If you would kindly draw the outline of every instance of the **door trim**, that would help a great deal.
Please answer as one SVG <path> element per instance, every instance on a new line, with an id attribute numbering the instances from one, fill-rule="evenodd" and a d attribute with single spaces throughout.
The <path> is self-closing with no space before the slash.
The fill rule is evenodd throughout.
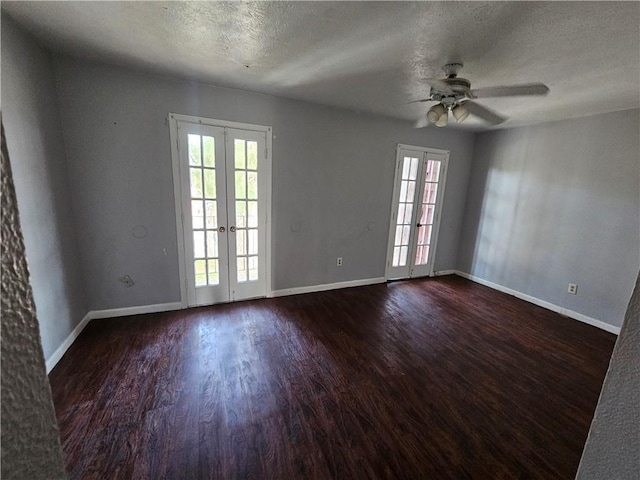
<path id="1" fill-rule="evenodd" d="M 176 226 L 176 230 L 179 270 L 180 292 L 180 302 L 183 308 L 188 308 L 186 277 L 184 234 L 184 228 L 182 214 L 182 197 L 180 163 L 178 148 L 178 126 L 179 122 L 226 128 L 231 128 L 265 133 L 266 139 L 266 163 L 265 172 L 268 188 L 265 196 L 266 220 L 266 297 L 270 297 L 272 290 L 272 217 L 272 127 L 262 125 L 242 123 L 174 113 L 168 113 L 168 119 L 171 148 Z"/>
<path id="2" fill-rule="evenodd" d="M 398 190 L 400 183 L 397 177 L 401 168 L 400 157 L 400 151 L 404 149 L 418 151 L 426 155 L 430 153 L 435 154 L 444 155 L 440 179 L 438 183 L 438 190 L 436 204 L 436 209 L 434 215 L 436 219 L 434 223 L 432 235 L 433 241 L 429 254 L 432 260 L 429 269 L 429 276 L 434 276 L 435 270 L 435 264 L 440 226 L 442 208 L 444 201 L 444 195 L 446 184 L 450 151 L 420 146 L 397 143 L 396 152 L 394 174 L 394 183 L 390 209 L 391 213 L 389 223 L 389 229 L 385 262 L 385 280 L 390 281 L 390 253 L 393 247 L 392 241 L 395 231 L 394 208 L 396 198 L 399 194 Z"/>

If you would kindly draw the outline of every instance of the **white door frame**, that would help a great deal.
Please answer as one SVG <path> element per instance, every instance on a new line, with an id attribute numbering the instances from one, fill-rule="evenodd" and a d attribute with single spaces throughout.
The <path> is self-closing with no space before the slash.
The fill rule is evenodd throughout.
<path id="1" fill-rule="evenodd" d="M 399 194 L 400 183 L 399 178 L 401 167 L 400 151 L 404 149 L 422 152 L 424 155 L 433 154 L 445 155 L 442 163 L 440 177 L 438 183 L 438 191 L 436 197 L 436 208 L 434 214 L 434 221 L 432 235 L 432 246 L 429 252 L 429 276 L 433 276 L 437 249 L 440 226 L 441 214 L 445 191 L 450 151 L 426 147 L 403 144 L 398 143 L 396 151 L 396 162 L 394 178 L 394 186 L 391 201 L 391 210 L 388 239 L 385 263 L 385 280 L 390 280 L 391 254 L 393 250 L 393 239 L 395 235 L 396 219 L 396 201 Z M 422 184 L 415 195 L 419 195 L 424 187 L 424 183 L 421 179 Z"/>
<path id="2" fill-rule="evenodd" d="M 270 297 L 272 290 L 272 272 L 271 268 L 272 258 L 271 236 L 272 214 L 272 127 L 260 125 L 242 123 L 174 113 L 169 113 L 168 118 L 170 133 L 176 223 L 176 230 L 179 267 L 180 292 L 182 308 L 188 308 L 187 292 L 183 217 L 182 216 L 182 188 L 180 162 L 178 147 L 178 123 L 180 122 L 260 132 L 266 134 L 266 164 L 265 168 L 266 182 L 269 187 L 264 199 L 266 210 L 266 297 Z"/>

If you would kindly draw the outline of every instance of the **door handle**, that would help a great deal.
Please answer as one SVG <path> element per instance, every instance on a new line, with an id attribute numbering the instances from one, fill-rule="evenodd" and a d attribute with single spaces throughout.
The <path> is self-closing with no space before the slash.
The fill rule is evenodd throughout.
<path id="1" fill-rule="evenodd" d="M 220 231 L 218 232 L 224 233 L 226 229 L 225 228 L 224 226 L 220 226 L 218 230 Z"/>
<path id="2" fill-rule="evenodd" d="M 423 226 L 423 224 L 419 223 L 418 222 L 416 226 L 419 227 Z"/>
<path id="3" fill-rule="evenodd" d="M 236 227 L 235 226 L 231 226 L 230 228 L 230 232 L 234 232 L 236 231 Z"/>

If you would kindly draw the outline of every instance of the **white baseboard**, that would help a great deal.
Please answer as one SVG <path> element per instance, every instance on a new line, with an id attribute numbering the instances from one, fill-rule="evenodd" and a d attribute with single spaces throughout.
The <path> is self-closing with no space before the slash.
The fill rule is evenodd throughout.
<path id="1" fill-rule="evenodd" d="M 470 280 L 474 282 L 513 296 L 546 309 L 550 310 L 565 316 L 599 328 L 614 334 L 619 335 L 621 328 L 609 324 L 583 314 L 565 308 L 509 288 L 486 280 L 476 276 L 460 271 L 454 271 L 455 274 L 462 277 Z"/>
<path id="2" fill-rule="evenodd" d="M 90 311 L 89 315 L 91 319 L 101 319 L 143 314 L 178 310 L 184 308 L 181 302 L 172 302 L 170 303 L 156 304 L 141 306 L 129 307 L 113 309 Z"/>
<path id="3" fill-rule="evenodd" d="M 105 310 L 89 311 L 80 322 L 50 357 L 45 363 L 47 374 L 49 374 L 75 340 L 91 320 L 109 318 L 148 313 L 152 313 L 182 309 L 183 305 L 179 302 L 159 304 Z"/>
<path id="4" fill-rule="evenodd" d="M 443 276 L 448 275 L 457 274 L 457 271 L 455 270 L 440 270 L 434 272 L 434 276 Z"/>
<path id="5" fill-rule="evenodd" d="M 269 297 L 276 297 L 301 294 L 317 292 L 353 287 L 377 284 L 386 282 L 385 277 L 379 277 L 375 278 L 372 278 L 324 284 L 309 286 L 284 289 L 272 291 Z"/>
<path id="6" fill-rule="evenodd" d="M 63 342 L 45 362 L 47 375 L 49 374 L 71 345 L 84 329 L 91 319 L 90 312 L 88 312 Z"/>
<path id="7" fill-rule="evenodd" d="M 46 361 L 46 370 L 48 375 L 51 371 L 87 325 L 90 320 L 110 318 L 133 315 L 178 310 L 184 308 L 181 302 L 167 303 L 105 310 L 89 311 L 53 354 Z M 496 290 L 510 295 L 573 319 L 586 323 L 617 335 L 620 333 L 620 328 L 582 314 L 489 281 L 467 273 L 456 270 L 442 270 L 434 273 L 435 276 L 440 276 L 454 274 Z M 352 287 L 378 284 L 387 281 L 384 277 L 372 278 L 285 289 L 272 291 L 269 297 L 276 297 L 309 293 Z"/>

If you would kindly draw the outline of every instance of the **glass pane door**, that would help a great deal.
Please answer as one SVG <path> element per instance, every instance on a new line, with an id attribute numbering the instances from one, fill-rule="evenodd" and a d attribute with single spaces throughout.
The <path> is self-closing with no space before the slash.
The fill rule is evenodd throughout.
<path id="1" fill-rule="evenodd" d="M 266 295 L 266 276 L 265 272 L 266 250 L 266 210 L 263 199 L 267 186 L 264 170 L 266 139 L 264 133 L 233 129 L 227 129 L 227 167 L 231 173 L 228 192 L 228 206 L 230 222 L 229 244 L 230 264 L 230 294 L 232 300 Z"/>
<path id="2" fill-rule="evenodd" d="M 185 122 L 177 122 L 180 179 L 182 202 L 182 216 L 187 302 L 190 306 L 207 304 L 265 296 L 267 287 L 266 262 L 266 232 L 267 212 L 265 199 L 268 186 L 266 180 L 266 133 L 260 132 L 209 126 Z"/>
<path id="3" fill-rule="evenodd" d="M 412 248 L 412 238 L 414 234 L 415 215 L 414 206 L 416 194 L 419 189 L 418 176 L 423 156 L 422 152 L 404 151 L 399 163 L 399 186 L 396 190 L 397 198 L 393 220 L 393 242 L 391 262 L 394 278 L 408 277 L 411 268 Z"/>
<path id="4" fill-rule="evenodd" d="M 224 129 L 216 127 L 188 124 L 178 124 L 183 201 L 183 220 L 187 284 L 188 305 L 198 305 L 226 301 L 229 296 L 226 268 L 228 257 L 226 224 L 227 220 L 225 171 Z"/>
<path id="5" fill-rule="evenodd" d="M 398 148 L 394 198 L 390 230 L 387 266 L 387 279 L 409 278 L 416 276 L 431 275 L 433 254 L 441 201 L 441 178 L 447 155 L 446 153 L 437 153 L 426 150 L 415 150 L 407 148 Z"/>
<path id="6" fill-rule="evenodd" d="M 416 223 L 416 247 L 413 260 L 414 265 L 411 272 L 411 277 L 431 275 L 433 257 L 431 254 L 434 244 L 434 238 L 435 224 L 439 206 L 438 195 L 440 176 L 444 160 L 443 155 L 435 155 L 427 152 L 424 165 L 422 187 L 421 193 L 416 203 L 419 205 L 419 217 Z"/>

